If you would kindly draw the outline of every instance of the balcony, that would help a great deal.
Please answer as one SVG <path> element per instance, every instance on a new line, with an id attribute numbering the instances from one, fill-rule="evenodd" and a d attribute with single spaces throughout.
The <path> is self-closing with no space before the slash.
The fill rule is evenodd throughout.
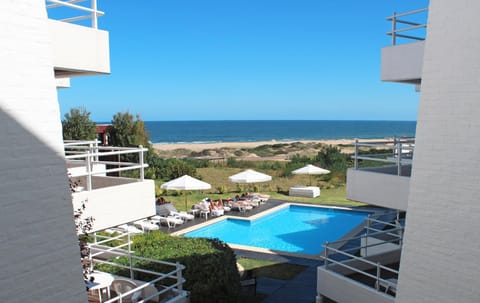
<path id="1" fill-rule="evenodd" d="M 376 218 L 371 217 L 367 219 L 364 235 L 330 243 L 325 243 L 323 255 L 324 265 L 317 268 L 317 303 L 323 302 L 323 298 L 327 297 L 337 302 L 352 303 L 368 303 L 372 302 L 387 303 L 395 303 L 396 289 L 403 236 L 403 226 L 398 216 L 393 220 L 394 213 L 382 215 Z"/>
<path id="2" fill-rule="evenodd" d="M 54 69 L 56 78 L 66 78 L 89 75 L 106 74 L 110 74 L 109 43 L 109 33 L 103 30 L 99 30 L 97 20 L 99 16 L 104 16 L 103 12 L 97 10 L 97 0 L 92 0 L 86 1 L 46 0 L 46 6 L 49 17 L 49 28 L 52 40 L 53 58 Z M 87 2 L 88 6 L 75 4 L 79 2 Z"/>
<path id="3" fill-rule="evenodd" d="M 136 148 L 110 147 L 99 147 L 96 141 L 65 141 L 65 155 L 71 184 L 75 184 L 72 195 L 74 208 L 78 209 L 85 203 L 84 217 L 94 217 L 92 232 L 134 221 L 155 215 L 155 182 L 144 178 L 144 168 L 149 166 L 143 163 L 143 153 L 148 150 L 142 147 Z M 122 173 L 128 175 L 122 177 Z"/>
<path id="4" fill-rule="evenodd" d="M 347 170 L 347 199 L 357 201 L 388 208 L 401 210 L 405 211 L 407 207 L 415 140 L 411 138 L 405 138 L 401 139 L 397 139 L 374 142 L 355 142 L 354 168 Z"/>
<path id="5" fill-rule="evenodd" d="M 419 85 L 421 84 L 421 79 L 423 62 L 424 46 L 424 42 L 426 35 L 427 8 L 397 14 L 395 13 L 386 19 L 392 23 L 392 29 L 386 34 L 392 37 L 391 46 L 384 47 L 381 52 L 381 81 L 405 83 Z"/>

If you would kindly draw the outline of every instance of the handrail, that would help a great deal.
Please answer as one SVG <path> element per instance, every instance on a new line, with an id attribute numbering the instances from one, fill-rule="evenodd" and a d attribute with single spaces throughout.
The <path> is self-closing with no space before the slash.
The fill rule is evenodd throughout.
<path id="1" fill-rule="evenodd" d="M 420 41 L 425 40 L 425 36 L 414 35 L 416 34 L 410 35 L 400 34 L 400 33 L 422 29 L 427 27 L 426 20 L 422 23 L 415 22 L 410 20 L 398 19 L 401 17 L 416 15 L 423 13 L 428 11 L 428 8 L 419 9 L 402 13 L 393 13 L 393 15 L 386 18 L 387 21 L 391 21 L 391 31 L 387 32 L 386 34 L 392 37 L 392 45 L 397 45 L 397 38 L 403 38 L 411 40 L 416 40 Z M 405 25 L 409 25 L 406 27 L 398 28 L 398 24 Z M 423 19 L 423 17 L 420 18 Z"/>
<path id="2" fill-rule="evenodd" d="M 98 30 L 98 17 L 104 16 L 104 12 L 97 10 L 97 0 L 90 0 L 90 7 L 80 5 L 76 5 L 75 3 L 86 2 L 86 0 L 45 0 L 47 10 L 61 7 L 65 7 L 77 11 L 86 12 L 89 14 L 84 15 L 58 19 L 57 20 L 68 23 L 82 20 L 91 19 L 91 27 Z M 46 4 L 50 2 L 52 4 Z"/>
<path id="3" fill-rule="evenodd" d="M 150 299 L 162 294 L 170 290 L 176 290 L 178 298 L 186 297 L 187 293 L 183 289 L 183 284 L 186 281 L 183 277 L 182 272 L 186 267 L 178 262 L 167 262 L 133 255 L 133 252 L 130 247 L 131 244 L 130 235 L 127 231 L 127 233 L 122 233 L 116 236 L 103 236 L 95 234 L 93 243 L 89 243 L 90 249 L 94 249 L 98 252 L 90 255 L 91 263 L 107 264 L 113 266 L 130 270 L 130 277 L 132 280 L 134 276 L 134 272 L 146 273 L 157 277 L 149 281 L 141 281 L 145 283 L 127 292 L 120 294 L 114 298 L 109 299 L 104 303 L 115 302 L 122 302 L 122 298 L 130 295 L 151 285 L 154 286 L 159 282 L 166 279 L 172 279 L 177 281 L 169 286 L 164 286 L 164 288 L 144 298 L 139 302 L 146 302 Z M 134 267 L 134 261 L 144 261 L 165 265 L 172 266 L 174 269 L 166 273 L 161 273 L 146 269 Z M 130 266 L 120 264 L 104 260 L 98 259 L 98 256 L 105 253 L 119 256 L 128 257 L 130 260 Z M 114 240 L 118 240 L 126 242 L 112 247 L 102 247 L 97 245 L 99 245 Z M 97 242 L 97 237 L 99 238 L 106 239 Z M 126 245 L 128 245 L 128 249 L 126 250 L 122 248 Z"/>
<path id="4" fill-rule="evenodd" d="M 382 278 L 382 270 L 389 272 L 398 277 L 399 271 L 379 263 L 368 260 L 363 257 L 358 256 L 354 254 L 358 251 L 364 249 L 366 255 L 367 248 L 386 244 L 387 243 L 398 242 L 399 249 L 401 250 L 403 234 L 403 227 L 389 222 L 371 218 L 370 217 L 365 220 L 367 220 L 365 228 L 367 232 L 363 235 L 333 242 L 327 242 L 321 246 L 324 248 L 323 256 L 324 268 L 328 270 L 330 265 L 333 264 L 348 269 L 357 273 L 371 278 L 375 280 L 375 288 L 378 292 L 381 285 L 396 285 L 392 281 Z M 341 247 L 340 242 L 345 244 L 348 242 L 364 238 L 368 240 L 369 237 L 379 236 L 380 235 L 388 235 L 394 238 L 377 243 L 368 243 L 365 240 L 365 245 L 361 244 L 356 247 L 344 249 L 336 248 L 337 247 Z M 376 268 L 376 274 L 374 275 L 363 270 L 350 265 L 344 262 L 352 260 L 362 262 Z M 390 226 L 396 226 L 393 228 L 381 231 L 369 232 L 370 229 L 377 230 L 371 228 L 371 221 L 381 223 Z M 332 255 L 337 255 L 337 254 L 347 257 L 342 261 L 338 261 L 330 257 Z M 382 216 L 386 214 L 378 214 Z M 353 250 L 353 254 L 349 252 Z"/>
<path id="5" fill-rule="evenodd" d="M 402 177 L 402 166 L 405 164 L 411 164 L 413 159 L 415 140 L 414 138 L 393 138 L 393 140 L 380 141 L 374 142 L 361 142 L 356 138 L 354 142 L 354 155 L 351 156 L 354 161 L 354 169 L 359 169 L 359 160 L 367 160 L 371 161 L 396 164 L 397 168 L 397 175 Z M 390 149 L 391 153 L 360 154 L 360 147 L 374 147 L 386 149 Z"/>
<path id="6" fill-rule="evenodd" d="M 150 166 L 146 163 L 144 163 L 144 152 L 148 152 L 148 149 L 141 146 L 133 148 L 125 147 L 108 147 L 98 146 L 98 141 L 65 141 L 64 145 L 65 149 L 65 159 L 70 163 L 75 164 L 79 163 L 85 167 L 85 171 L 69 172 L 70 177 L 87 177 L 86 183 L 86 187 L 89 192 L 92 188 L 92 176 L 99 175 L 104 175 L 117 172 L 133 170 L 140 170 L 140 180 L 144 181 L 144 169 Z M 120 156 L 128 154 L 138 154 L 138 162 L 133 162 L 121 161 Z M 119 156 L 119 160 L 116 162 L 101 159 L 107 156 Z M 117 168 L 107 168 L 106 165 L 115 165 Z M 97 168 L 94 171 L 93 169 L 96 164 Z M 97 166 L 102 164 L 101 169 Z"/>

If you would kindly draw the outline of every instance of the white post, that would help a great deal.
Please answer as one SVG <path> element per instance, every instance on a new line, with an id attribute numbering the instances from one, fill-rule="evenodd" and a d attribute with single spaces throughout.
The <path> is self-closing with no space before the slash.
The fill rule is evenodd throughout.
<path id="1" fill-rule="evenodd" d="M 394 12 L 392 18 L 392 44 L 393 46 L 396 45 L 396 12 Z"/>
<path id="2" fill-rule="evenodd" d="M 176 262 L 177 276 L 178 290 L 181 291 L 183 290 L 183 281 L 181 264 L 178 261 Z"/>
<path id="3" fill-rule="evenodd" d="M 354 169 L 358 169 L 358 151 L 359 153 L 358 139 L 355 139 L 355 150 L 354 165 Z"/>
<path id="4" fill-rule="evenodd" d="M 143 164 L 144 166 L 144 161 L 143 146 L 141 145 L 139 145 L 140 150 L 139 155 L 139 161 L 141 166 L 140 171 L 140 177 L 141 181 L 144 181 L 144 169 Z"/>
<path id="5" fill-rule="evenodd" d="M 402 149 L 402 145 L 400 141 L 397 144 L 398 148 L 397 149 L 398 156 L 397 154 L 397 170 L 398 176 L 400 176 L 402 175 L 401 170 L 401 165 Z"/>
<path id="6" fill-rule="evenodd" d="M 378 292 L 380 285 L 380 275 L 381 273 L 380 264 L 381 263 L 377 262 L 377 274 L 376 289 Z"/>
<path id="7" fill-rule="evenodd" d="M 128 230 L 127 235 L 128 247 L 130 271 L 130 277 L 133 281 L 134 277 L 133 266 L 132 254 L 131 247 L 131 242 L 130 233 Z"/>
<path id="8" fill-rule="evenodd" d="M 92 23 L 92 28 L 98 29 L 97 18 L 97 4 L 96 0 L 92 0 L 92 17 L 91 15 Z"/>
<path id="9" fill-rule="evenodd" d="M 92 178 L 91 169 L 91 160 L 90 151 L 87 155 L 86 159 L 87 161 L 86 165 L 87 175 L 87 191 L 91 191 L 92 189 Z"/>
<path id="10" fill-rule="evenodd" d="M 324 258 L 324 264 L 326 270 L 328 267 L 328 246 L 329 242 L 328 241 L 325 243 Z"/>

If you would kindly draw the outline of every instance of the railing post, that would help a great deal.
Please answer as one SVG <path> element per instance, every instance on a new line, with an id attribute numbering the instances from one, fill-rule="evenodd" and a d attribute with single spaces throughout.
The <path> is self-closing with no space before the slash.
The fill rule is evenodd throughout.
<path id="1" fill-rule="evenodd" d="M 181 265 L 178 261 L 176 262 L 177 276 L 178 290 L 182 291 L 183 289 L 183 283 L 182 270 Z"/>
<path id="2" fill-rule="evenodd" d="M 397 149 L 398 156 L 397 157 L 397 172 L 398 176 L 400 176 L 402 175 L 401 170 L 401 164 L 402 150 L 402 146 L 401 142 L 398 142 L 397 145 L 398 146 Z"/>
<path id="3" fill-rule="evenodd" d="M 377 292 L 378 290 L 379 292 L 380 282 L 380 277 L 381 271 L 380 264 L 381 263 L 377 262 L 377 272 L 376 277 L 377 275 L 377 280 L 375 284 Z"/>
<path id="4" fill-rule="evenodd" d="M 367 218 L 366 231 L 367 237 L 369 234 L 370 224 L 371 214 L 368 214 Z"/>
<path id="5" fill-rule="evenodd" d="M 91 191 L 92 189 L 92 176 L 91 159 L 91 155 L 90 151 L 89 151 L 86 158 L 87 164 L 86 163 L 87 177 L 87 191 Z"/>
<path id="6" fill-rule="evenodd" d="M 328 248 L 329 242 L 327 242 L 329 241 L 325 242 L 324 258 L 324 264 L 326 270 L 328 267 Z"/>
<path id="7" fill-rule="evenodd" d="M 359 150 L 358 141 L 360 140 L 356 139 L 355 140 L 355 150 L 354 165 L 354 169 L 358 169 L 358 154 Z"/>
<path id="8" fill-rule="evenodd" d="M 393 46 L 396 45 L 396 12 L 394 12 L 392 18 L 392 44 Z"/>
<path id="9" fill-rule="evenodd" d="M 131 279 L 134 279 L 133 264 L 132 254 L 131 247 L 131 243 L 130 232 L 128 231 L 127 233 L 128 249 L 129 258 L 130 276 Z"/>
<path id="10" fill-rule="evenodd" d="M 98 28 L 97 19 L 97 2 L 96 0 L 92 0 L 92 17 L 91 15 L 92 23 L 92 28 L 96 29 Z"/>
<path id="11" fill-rule="evenodd" d="M 144 166 L 144 161 L 143 146 L 141 145 L 139 145 L 139 150 L 140 148 L 139 155 L 139 161 L 141 166 L 140 171 L 140 177 L 141 181 L 144 181 L 144 169 L 143 164 Z"/>

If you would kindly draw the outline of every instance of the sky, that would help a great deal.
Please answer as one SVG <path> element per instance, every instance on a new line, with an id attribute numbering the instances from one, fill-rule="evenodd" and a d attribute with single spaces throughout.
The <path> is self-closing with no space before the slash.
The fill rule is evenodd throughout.
<path id="1" fill-rule="evenodd" d="M 110 122 L 115 113 L 128 111 L 132 114 L 139 114 L 144 121 L 205 120 L 416 120 L 419 95 L 411 85 L 380 82 L 380 48 L 390 45 L 390 37 L 386 35 L 392 25 L 384 19 L 394 12 L 402 12 L 427 7 L 428 0 L 231 0 L 172 0 L 144 1 L 98 0 L 98 9 L 106 13 L 99 20 L 99 28 L 110 32 L 110 75 L 71 78 L 71 88 L 58 90 L 62 116 L 73 107 L 85 107 L 95 122 Z"/>

